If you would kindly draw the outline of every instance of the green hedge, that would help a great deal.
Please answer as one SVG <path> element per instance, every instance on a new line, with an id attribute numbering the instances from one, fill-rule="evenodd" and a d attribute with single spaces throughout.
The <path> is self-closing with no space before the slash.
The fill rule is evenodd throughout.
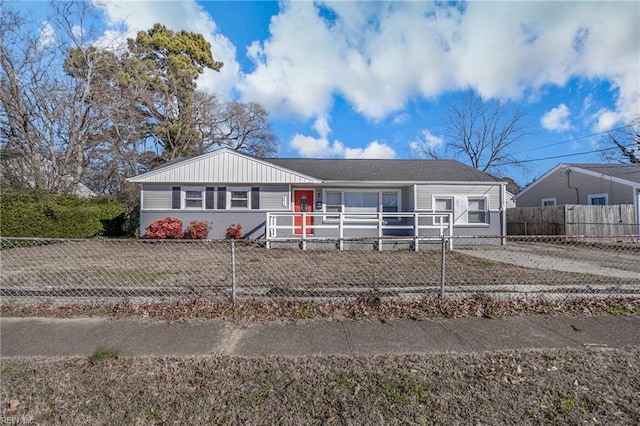
<path id="1" fill-rule="evenodd" d="M 87 238 L 101 235 L 106 236 L 114 236 L 121 235 L 125 216 L 123 207 L 114 199 L 110 197 L 102 197 L 91 199 L 84 199 L 70 195 L 58 195 L 48 191 L 39 190 L 28 188 L 3 188 L 0 206 L 0 235 L 7 237 L 79 238 Z"/>

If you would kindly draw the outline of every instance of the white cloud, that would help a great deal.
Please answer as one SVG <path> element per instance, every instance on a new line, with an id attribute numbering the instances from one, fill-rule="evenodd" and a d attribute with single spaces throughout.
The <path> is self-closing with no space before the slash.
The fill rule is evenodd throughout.
<path id="1" fill-rule="evenodd" d="M 236 58 L 236 48 L 225 36 L 217 33 L 217 27 L 211 16 L 207 13 L 193 0 L 158 2 L 143 1 L 125 2 L 118 0 L 101 0 L 95 4 L 103 10 L 107 19 L 107 23 L 111 28 L 106 31 L 100 43 L 104 46 L 122 46 L 126 38 L 135 38 L 138 31 L 145 31 L 152 27 L 154 23 L 160 22 L 168 28 L 174 31 L 184 30 L 202 34 L 211 45 L 212 54 L 215 60 L 222 61 L 224 65 L 219 73 L 211 70 L 205 70 L 198 80 L 198 87 L 216 93 L 225 99 L 230 99 L 233 91 L 238 84 L 240 68 Z"/>
<path id="2" fill-rule="evenodd" d="M 303 157 L 316 158 L 339 156 L 343 155 L 345 151 L 344 145 L 340 141 L 335 141 L 331 145 L 326 138 L 314 138 L 314 137 L 297 134 L 293 136 L 290 145 L 291 147 L 297 150 L 298 154 Z"/>
<path id="3" fill-rule="evenodd" d="M 396 154 L 394 150 L 386 144 L 375 141 L 371 142 L 364 148 L 350 148 L 345 146 L 342 142 L 335 140 L 331 143 L 327 137 L 331 131 L 326 117 L 318 117 L 313 124 L 313 128 L 319 133 L 319 138 L 298 134 L 294 135 L 290 142 L 291 148 L 295 149 L 300 156 L 314 158 L 338 157 L 351 158 L 395 158 Z"/>
<path id="4" fill-rule="evenodd" d="M 244 76 L 236 59 L 236 47 L 217 30 L 216 24 L 195 0 L 156 2 L 141 1 L 93 0 L 105 13 L 109 27 L 102 39 L 113 44 L 161 22 L 171 29 L 201 32 L 211 44 L 214 58 L 225 63 L 220 73 L 206 71 L 198 81 L 199 87 L 218 93 L 224 100 L 239 94 L 242 100 L 260 102 L 273 116 L 293 114 L 306 119 L 315 119 L 314 127 L 329 152 L 336 152 L 335 143 L 329 143 L 329 112 L 336 96 L 342 96 L 354 110 L 369 119 L 378 120 L 392 115 L 396 125 L 405 119 L 402 113 L 409 101 L 418 98 L 434 99 L 446 92 L 472 89 L 486 98 L 534 99 L 548 85 L 563 86 L 575 78 L 591 81 L 609 81 L 614 92 L 615 106 L 597 115 L 596 129 L 608 128 L 614 120 L 627 121 L 640 110 L 640 20 L 635 2 L 617 2 L 614 7 L 605 2 L 471 2 L 464 3 L 398 2 L 282 1 L 279 14 L 271 18 L 269 39 L 254 42 L 245 52 L 255 65 L 254 70 Z M 548 115 L 546 125 L 561 131 L 570 122 Z"/>
<path id="5" fill-rule="evenodd" d="M 409 114 L 407 113 L 402 113 L 395 115 L 393 118 L 393 124 L 397 124 L 396 125 L 405 123 L 406 122 L 411 118 Z"/>
<path id="6" fill-rule="evenodd" d="M 272 18 L 270 27 L 271 38 L 261 43 L 254 43 L 247 51 L 257 68 L 240 83 L 240 89 L 246 99 L 259 102 L 274 114 L 296 114 L 306 118 L 322 115 L 329 109 L 341 69 L 332 67 L 340 62 L 340 55 L 344 48 L 338 45 L 343 42 L 327 30 L 323 20 L 317 15 L 315 5 L 310 2 L 294 2 L 281 4 L 283 9 L 279 15 Z"/>
<path id="7" fill-rule="evenodd" d="M 442 137 L 436 136 L 426 129 L 421 132 L 421 138 L 426 147 L 430 149 L 437 149 L 443 145 L 444 141 Z"/>
<path id="8" fill-rule="evenodd" d="M 45 21 L 41 30 L 39 40 L 41 46 L 47 46 L 55 42 L 56 38 L 55 31 L 49 21 Z"/>
<path id="9" fill-rule="evenodd" d="M 534 93 L 548 84 L 562 86 L 574 78 L 608 80 L 617 91 L 616 111 L 626 118 L 640 109 L 640 55 L 639 50 L 640 26 L 636 3 L 618 2 L 615 7 L 603 2 L 467 2 L 464 6 L 423 2 L 284 2 L 280 14 L 272 18 L 269 39 L 250 47 L 247 52 L 256 65 L 255 70 L 243 79 L 239 87 L 245 98 L 259 102 L 275 113 L 293 113 L 306 118 L 321 116 L 331 107 L 335 95 L 343 95 L 356 111 L 371 119 L 380 119 L 403 109 L 408 100 L 417 97 L 433 98 L 452 90 L 474 89 L 486 98 L 519 98 Z"/>
<path id="10" fill-rule="evenodd" d="M 572 126 L 571 127 L 570 114 L 570 109 L 564 104 L 560 104 L 543 115 L 541 119 L 541 123 L 543 128 L 550 131 L 554 131 L 558 132 L 570 130 Z"/>
<path id="11" fill-rule="evenodd" d="M 84 35 L 84 32 L 82 26 L 78 25 L 73 25 L 71 29 L 72 34 L 75 38 L 79 39 L 83 39 Z"/>
<path id="12" fill-rule="evenodd" d="M 428 129 L 423 129 L 420 133 L 420 140 L 415 140 L 410 142 L 409 145 L 410 150 L 420 157 L 424 157 L 428 156 L 426 152 L 434 153 L 441 149 L 444 145 L 444 139 L 431 133 Z"/>
<path id="13" fill-rule="evenodd" d="M 593 116 L 596 121 L 595 130 L 597 132 L 605 132 L 610 130 L 614 128 L 623 118 L 619 112 L 609 110 L 605 109 L 601 109 Z"/>
<path id="14" fill-rule="evenodd" d="M 322 138 L 326 139 L 331 131 L 331 130 L 329 126 L 328 120 L 326 117 L 322 116 L 317 118 L 313 125 L 314 130 L 316 130 L 320 136 Z"/>
<path id="15" fill-rule="evenodd" d="M 396 157 L 395 151 L 388 145 L 377 141 L 373 141 L 364 148 L 346 148 L 344 155 L 345 158 L 352 159 L 392 159 Z"/>

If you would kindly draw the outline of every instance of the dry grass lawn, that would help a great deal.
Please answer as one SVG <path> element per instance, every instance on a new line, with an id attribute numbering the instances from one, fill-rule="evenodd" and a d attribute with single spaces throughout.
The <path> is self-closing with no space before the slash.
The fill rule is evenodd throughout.
<path id="1" fill-rule="evenodd" d="M 554 350 L 465 355 L 455 354 L 364 357 L 244 358 L 217 356 L 186 358 L 143 358 L 113 357 L 54 359 L 5 359 L 2 363 L 2 419 L 26 419 L 38 424 L 276 424 L 282 425 L 319 424 L 361 425 L 366 424 L 640 424 L 640 347 L 624 349 Z"/>
<path id="2" fill-rule="evenodd" d="M 7 248 L 0 250 L 3 286 L 16 288 L 27 287 L 96 287 L 103 288 L 123 286 L 132 287 L 169 287 L 184 286 L 200 288 L 228 288 L 231 278 L 231 251 L 228 241 L 154 241 L 128 240 L 79 240 L 27 247 Z M 237 243 L 235 253 L 236 277 L 239 288 L 261 288 L 266 287 L 316 289 L 330 288 L 413 287 L 439 284 L 441 279 L 441 255 L 438 250 L 412 251 L 328 250 L 267 249 L 251 243 Z M 551 285 L 600 284 L 623 285 L 627 280 L 605 276 L 528 268 L 479 258 L 455 252 L 447 252 L 446 263 L 447 284 L 456 285 Z"/>

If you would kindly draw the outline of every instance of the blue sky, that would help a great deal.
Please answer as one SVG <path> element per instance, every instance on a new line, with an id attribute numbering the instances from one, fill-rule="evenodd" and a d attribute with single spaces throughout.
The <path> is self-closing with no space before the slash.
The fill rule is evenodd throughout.
<path id="1" fill-rule="evenodd" d="M 107 45 L 160 22 L 172 29 L 199 32 L 211 43 L 214 58 L 225 63 L 221 73 L 209 72 L 201 77 L 198 85 L 227 99 L 258 102 L 266 107 L 280 146 L 279 157 L 417 158 L 413 148 L 422 136 L 437 145 L 446 142 L 444 123 L 449 108 L 469 92 L 516 105 L 525 112 L 530 133 L 518 148 L 519 157 L 527 161 L 525 169 L 506 166 L 499 171 L 524 185 L 561 162 L 602 162 L 601 154 L 576 155 L 604 147 L 604 137 L 596 135 L 624 125 L 640 113 L 640 2 L 516 2 L 410 2 L 336 1 L 317 2 L 225 1 L 126 1 L 95 0 L 103 16 L 101 43 Z M 46 9 L 47 2 L 22 4 Z M 536 159 L 563 155 L 571 156 L 541 160 Z"/>

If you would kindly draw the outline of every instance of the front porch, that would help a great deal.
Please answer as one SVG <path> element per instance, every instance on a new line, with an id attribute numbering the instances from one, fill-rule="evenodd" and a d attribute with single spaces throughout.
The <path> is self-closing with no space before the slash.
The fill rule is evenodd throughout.
<path id="1" fill-rule="evenodd" d="M 307 242 L 335 240 L 337 248 L 342 251 L 345 247 L 345 239 L 351 240 L 359 238 L 368 239 L 376 239 L 375 249 L 382 251 L 383 245 L 391 243 L 395 245 L 406 243 L 413 251 L 419 251 L 421 241 L 431 243 L 453 236 L 453 219 L 451 213 L 389 212 L 368 213 L 318 212 L 267 212 L 266 217 L 266 242 L 267 248 L 271 248 L 275 242 L 298 242 L 302 249 L 307 249 Z M 452 249 L 451 238 L 448 238 L 449 249 Z"/>

